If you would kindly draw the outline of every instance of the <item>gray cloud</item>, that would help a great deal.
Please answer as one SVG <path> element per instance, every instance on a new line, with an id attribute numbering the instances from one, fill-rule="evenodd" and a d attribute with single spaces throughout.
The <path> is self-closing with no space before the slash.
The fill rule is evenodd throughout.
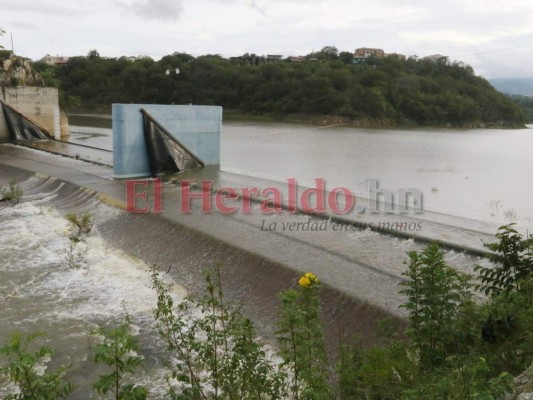
<path id="1" fill-rule="evenodd" d="M 266 9 L 264 5 L 262 4 L 257 0 L 250 0 L 249 6 L 257 10 L 261 15 L 266 16 Z"/>
<path id="2" fill-rule="evenodd" d="M 183 10 L 183 6 L 182 1 L 178 0 L 135 0 L 131 3 L 126 5 L 127 4 L 122 3 L 122 7 L 126 6 L 127 10 L 143 18 L 157 20 L 175 21 L 179 18 Z"/>
<path id="3" fill-rule="evenodd" d="M 25 1 L 23 0 L 15 2 L 8 0 L 0 0 L 0 8 L 5 11 L 10 11 L 20 13 L 24 13 L 29 12 L 37 14 L 63 15 L 64 16 L 73 14 L 77 12 L 77 9 L 73 7 L 66 2 L 58 3 L 58 2 L 43 0 Z"/>
<path id="4" fill-rule="evenodd" d="M 27 30 L 34 30 L 39 28 L 39 26 L 38 25 L 22 21 L 9 21 L 7 24 L 8 27 L 11 28 Z"/>

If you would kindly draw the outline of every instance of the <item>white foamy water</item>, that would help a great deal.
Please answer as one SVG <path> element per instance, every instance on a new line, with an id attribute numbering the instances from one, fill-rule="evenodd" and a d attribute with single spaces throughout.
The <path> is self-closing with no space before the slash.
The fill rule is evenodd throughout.
<path id="1" fill-rule="evenodd" d="M 71 233 L 62 214 L 51 208 L 40 207 L 37 199 L 14 205 L 0 204 L 0 291 L 2 298 L 2 305 L 0 309 L 0 344 L 5 344 L 13 332 L 18 331 L 23 333 L 42 332 L 45 336 L 38 342 L 47 344 L 56 350 L 55 358 L 59 364 L 71 365 L 67 379 L 81 385 L 74 398 L 87 399 L 92 393 L 90 386 L 98 374 L 107 373 L 105 369 L 96 370 L 92 362 L 95 339 L 90 333 L 98 326 L 117 325 L 122 322 L 125 308 L 132 318 L 132 323 L 141 347 L 141 354 L 145 359 L 146 372 L 141 372 L 136 381 L 146 385 L 150 391 L 150 398 L 164 398 L 165 387 L 164 378 L 166 371 L 161 364 L 161 346 L 154 328 L 152 310 L 156 304 L 156 296 L 152 288 L 147 264 L 107 245 L 99 236 L 96 228 L 75 250 L 85 255 L 79 260 L 79 268 L 68 268 L 65 258 Z M 118 211 L 102 205 L 96 219 L 97 223 L 116 216 Z M 176 292 L 183 296 L 184 290 L 178 287 Z M 0 398 L 5 392 L 6 388 L 0 388 Z"/>

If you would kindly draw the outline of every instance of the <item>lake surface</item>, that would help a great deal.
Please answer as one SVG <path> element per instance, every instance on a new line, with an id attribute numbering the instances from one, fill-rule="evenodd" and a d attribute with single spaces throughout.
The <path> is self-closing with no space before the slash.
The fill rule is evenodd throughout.
<path id="1" fill-rule="evenodd" d="M 529 185 L 533 177 L 533 132 L 532 128 L 517 130 L 487 129 L 459 130 L 441 129 L 392 130 L 336 127 L 317 127 L 309 125 L 254 122 L 223 122 L 221 142 L 221 170 L 279 181 L 294 177 L 302 186 L 313 186 L 315 178 L 324 178 L 329 189 L 339 186 L 346 187 L 362 197 L 368 194 L 368 179 L 377 178 L 380 187 L 392 190 L 414 188 L 422 191 L 425 210 L 497 224 L 517 222 L 524 228 L 533 226 L 533 185 Z M 71 141 L 108 149 L 112 149 L 110 119 L 79 117 L 75 122 L 86 126 L 71 125 Z"/>

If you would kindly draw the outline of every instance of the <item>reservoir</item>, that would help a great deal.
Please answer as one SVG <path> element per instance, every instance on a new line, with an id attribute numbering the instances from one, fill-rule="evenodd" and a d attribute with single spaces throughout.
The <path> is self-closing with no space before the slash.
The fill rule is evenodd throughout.
<path id="1" fill-rule="evenodd" d="M 533 186 L 529 185 L 533 172 L 533 128 L 515 130 L 493 129 L 368 129 L 337 126 L 326 127 L 298 124 L 224 121 L 221 136 L 221 170 L 285 183 L 287 178 L 296 178 L 299 185 L 312 187 L 316 178 L 324 178 L 327 190 L 339 186 L 348 188 L 358 195 L 365 197 L 368 192 L 368 179 L 377 179 L 379 187 L 393 190 L 415 188 L 422 192 L 424 210 L 432 213 L 430 218 L 440 214 L 462 218 L 462 226 L 472 226 L 468 220 L 483 221 L 491 232 L 504 223 L 515 222 L 523 228 L 533 228 Z M 110 118 L 75 117 L 71 118 L 71 141 L 112 150 Z"/>

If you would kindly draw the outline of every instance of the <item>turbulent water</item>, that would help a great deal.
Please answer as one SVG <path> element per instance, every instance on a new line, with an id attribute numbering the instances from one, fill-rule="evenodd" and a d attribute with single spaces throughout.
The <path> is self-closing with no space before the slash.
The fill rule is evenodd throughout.
<path id="1" fill-rule="evenodd" d="M 108 373 L 105 368 L 95 368 L 93 361 L 96 339 L 92 333 L 99 326 L 112 326 L 122 323 L 126 309 L 132 320 L 134 334 L 140 344 L 140 353 L 144 358 L 146 370 L 136 376 L 135 382 L 147 386 L 151 399 L 165 399 L 167 370 L 162 365 L 165 353 L 155 328 L 152 311 L 156 303 L 156 297 L 151 285 L 148 267 L 144 262 L 110 246 L 98 234 L 98 225 L 112 223 L 122 212 L 86 198 L 81 203 L 95 218 L 95 228 L 77 248 L 84 254 L 75 269 L 70 267 L 66 258 L 72 233 L 64 216 L 64 211 L 49 207 L 64 184 L 53 180 L 54 189 L 27 195 L 19 205 L 0 203 L 0 292 L 2 296 L 2 308 L 0 312 L 0 344 L 4 344 L 14 332 L 30 333 L 41 332 L 45 335 L 37 341 L 56 349 L 54 360 L 47 367 L 54 368 L 60 365 L 69 366 L 66 378 L 80 386 L 72 399 L 86 399 L 94 395 L 91 386 L 99 374 Z M 338 237 L 337 244 L 339 248 L 351 247 L 364 260 L 366 247 L 373 262 L 383 266 L 395 265 L 394 275 L 399 275 L 403 267 L 394 254 L 403 254 L 407 251 L 421 249 L 415 241 L 383 236 L 371 231 L 355 231 Z M 488 266 L 487 261 L 452 251 L 446 251 L 445 260 L 463 270 L 470 271 L 474 261 Z M 23 187 L 34 187 L 33 193 L 43 184 L 34 176 L 22 182 Z M 186 289 L 174 284 L 174 295 L 176 302 L 184 297 Z M 59 203 L 66 203 L 79 204 L 79 195 L 63 196 Z M 15 389 L 0 382 L 0 397 Z M 387 247 L 386 253 L 375 248 L 378 243 Z M 301 215 L 296 218 L 304 222 L 309 218 Z M 380 290 L 378 283 L 373 289 Z"/>
<path id="2" fill-rule="evenodd" d="M 155 330 L 152 313 L 156 300 L 155 294 L 152 289 L 147 265 L 109 246 L 100 238 L 96 229 L 86 239 L 86 243 L 76 246 L 85 253 L 77 268 L 69 268 L 65 258 L 68 250 L 70 232 L 66 221 L 60 211 L 41 205 L 55 195 L 51 194 L 46 196 L 34 196 L 15 206 L 0 203 L 0 292 L 2 296 L 2 309 L 0 313 L 0 343 L 5 344 L 12 333 L 18 331 L 23 333 L 42 332 L 44 336 L 36 343 L 47 344 L 56 350 L 53 365 L 70 365 L 66 380 L 71 379 L 81 386 L 73 398 L 88 399 L 91 392 L 90 386 L 98 373 L 107 373 L 105 369 L 95 369 L 92 362 L 95 339 L 91 334 L 98 326 L 119 325 L 122 321 L 126 310 L 131 315 L 134 332 L 141 345 L 141 351 L 148 372 L 141 372 L 136 381 L 146 385 L 150 391 L 150 398 L 163 398 L 165 371 L 161 364 L 161 347 Z M 104 206 L 99 206 L 97 223 L 114 218 L 118 211 Z M 11 388 L 0 382 L 0 398 Z M 176 286 L 176 296 L 183 296 L 183 291 Z"/>

